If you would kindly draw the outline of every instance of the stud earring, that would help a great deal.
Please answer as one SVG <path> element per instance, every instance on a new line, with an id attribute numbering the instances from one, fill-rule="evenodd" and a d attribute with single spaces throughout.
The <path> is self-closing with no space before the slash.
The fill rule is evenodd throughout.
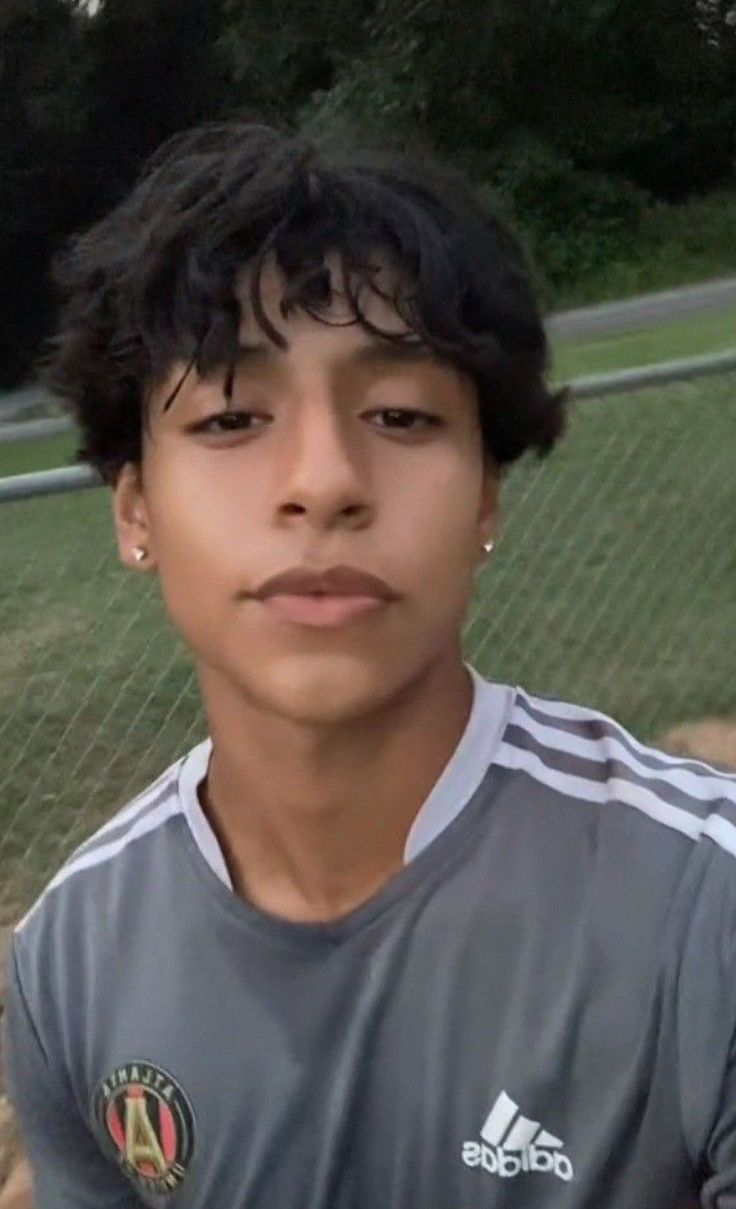
<path id="1" fill-rule="evenodd" d="M 136 562 L 140 563 L 146 559 L 147 555 L 147 551 L 143 547 L 139 546 L 134 546 L 132 552 Z"/>
<path id="2" fill-rule="evenodd" d="M 483 544 L 483 549 L 486 554 L 490 554 L 494 548 L 495 544 L 493 540 L 489 540 Z"/>

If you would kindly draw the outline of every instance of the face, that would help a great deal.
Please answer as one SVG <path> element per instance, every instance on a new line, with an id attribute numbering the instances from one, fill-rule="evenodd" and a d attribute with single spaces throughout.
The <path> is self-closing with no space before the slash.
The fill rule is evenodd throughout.
<path id="1" fill-rule="evenodd" d="M 240 333 L 241 352 L 228 401 L 224 368 L 205 380 L 191 373 L 166 413 L 162 406 L 187 367 L 178 363 L 152 394 L 141 468 L 126 466 L 115 489 L 115 514 L 121 558 L 133 567 L 135 545 L 148 551 L 141 569 L 157 571 L 169 616 L 195 655 L 206 699 L 220 690 L 287 719 L 318 726 L 359 717 L 388 701 L 434 664 L 460 659 L 460 632 L 483 545 L 495 532 L 497 476 L 483 456 L 476 391 L 470 380 L 417 345 L 398 356 L 389 344 L 355 324 L 340 288 L 339 266 L 331 260 L 334 293 L 323 322 L 297 310 L 281 316 L 282 280 L 273 262 L 261 278 L 265 312 L 289 344 L 283 352 L 269 341 L 245 307 Z M 294 568 L 322 571 L 340 565 L 380 578 L 392 598 L 370 602 L 301 601 L 279 594 L 264 600 L 255 595 L 265 580 Z M 391 305 L 370 290 L 360 300 L 366 318 L 384 330 L 406 331 Z"/>

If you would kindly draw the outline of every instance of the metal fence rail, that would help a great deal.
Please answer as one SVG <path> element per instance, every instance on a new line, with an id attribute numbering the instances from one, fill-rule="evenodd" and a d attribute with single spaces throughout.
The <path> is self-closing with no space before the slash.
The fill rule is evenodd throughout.
<path id="1" fill-rule="evenodd" d="M 532 458 L 511 470 L 503 487 L 501 536 L 494 557 L 480 575 L 464 634 L 468 657 L 489 677 L 609 711 L 642 738 L 656 740 L 679 721 L 736 713 L 736 351 L 727 355 L 575 383 L 570 432 L 556 453 L 541 462 Z M 132 574 L 120 566 L 113 540 L 108 492 L 81 490 L 100 481 L 82 466 L 4 479 L 0 559 L 0 921 L 23 910 L 76 844 L 206 732 L 189 657 L 165 618 L 155 579 Z M 584 402 L 606 394 L 605 406 Z"/>
<path id="2" fill-rule="evenodd" d="M 4 444 L 46 438 L 72 431 L 74 426 L 72 419 L 65 417 L 60 417 L 25 421 L 17 421 L 0 424 L 0 444 Z"/>
<path id="3" fill-rule="evenodd" d="M 578 399 L 589 398 L 599 398 L 629 391 L 728 372 L 736 369 L 736 347 L 719 353 L 674 360 L 601 374 L 582 377 L 569 384 L 570 396 Z M 0 424 L 0 444 L 5 443 L 45 438 L 74 430 L 74 422 L 66 416 L 46 419 Z"/>
<path id="4" fill-rule="evenodd" d="M 99 475 L 90 467 L 81 465 L 54 469 L 47 471 L 12 475 L 4 478 L 0 478 L 0 503 L 45 495 L 59 494 L 102 486 L 103 482 Z"/>

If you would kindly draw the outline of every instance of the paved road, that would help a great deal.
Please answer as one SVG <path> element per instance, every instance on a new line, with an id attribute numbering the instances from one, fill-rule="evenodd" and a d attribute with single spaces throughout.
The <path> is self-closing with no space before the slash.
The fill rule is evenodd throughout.
<path id="1" fill-rule="evenodd" d="M 658 325 L 700 313 L 715 312 L 736 305 L 736 276 L 700 284 L 649 294 L 623 301 L 571 310 L 553 315 L 548 321 L 548 331 L 562 339 L 599 336 Z"/>
<path id="2" fill-rule="evenodd" d="M 588 336 L 592 337 L 644 327 L 651 327 L 694 314 L 712 312 L 736 305 L 736 276 L 702 284 L 654 293 L 623 301 L 576 309 L 552 315 L 548 321 L 549 332 L 563 340 Z M 28 407 L 43 401 L 45 393 L 39 388 L 28 387 L 6 394 L 0 394 L 0 422 L 22 417 Z"/>

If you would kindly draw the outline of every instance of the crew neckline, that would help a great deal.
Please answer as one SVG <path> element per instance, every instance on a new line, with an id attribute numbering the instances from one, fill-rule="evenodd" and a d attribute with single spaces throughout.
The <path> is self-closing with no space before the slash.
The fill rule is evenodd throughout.
<path id="1" fill-rule="evenodd" d="M 473 702 L 466 727 L 456 747 L 435 784 L 417 813 L 408 834 L 404 850 L 404 866 L 411 864 L 457 817 L 474 796 L 493 761 L 512 711 L 515 694 L 511 687 L 486 680 L 470 665 L 466 665 L 473 682 Z M 207 774 L 213 747 L 212 739 L 208 737 L 189 752 L 182 760 L 178 780 L 178 795 L 184 817 L 197 850 L 216 877 L 229 891 L 233 891 L 232 882 L 221 847 L 200 803 L 198 789 Z"/>

